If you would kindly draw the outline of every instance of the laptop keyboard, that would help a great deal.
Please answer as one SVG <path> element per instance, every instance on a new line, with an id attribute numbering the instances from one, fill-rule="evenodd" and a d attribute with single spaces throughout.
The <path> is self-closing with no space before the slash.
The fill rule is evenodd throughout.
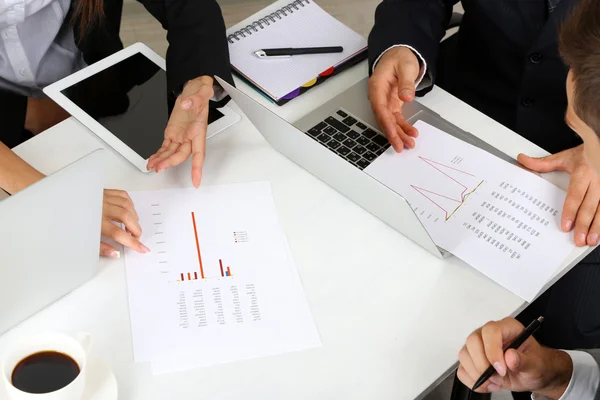
<path id="1" fill-rule="evenodd" d="M 361 121 L 344 110 L 339 109 L 332 115 L 308 130 L 306 134 L 361 170 L 367 167 L 380 155 L 388 149 L 390 145 L 386 138 L 365 123 Z"/>

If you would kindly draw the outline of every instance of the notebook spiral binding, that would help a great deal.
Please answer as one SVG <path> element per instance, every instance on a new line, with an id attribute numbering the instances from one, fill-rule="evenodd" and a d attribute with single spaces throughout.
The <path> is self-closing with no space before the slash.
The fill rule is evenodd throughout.
<path id="1" fill-rule="evenodd" d="M 274 12 L 231 34 L 227 38 L 229 43 L 234 43 L 241 40 L 241 39 L 251 35 L 259 30 L 276 23 L 286 17 L 310 3 L 310 0 L 296 0 Z"/>

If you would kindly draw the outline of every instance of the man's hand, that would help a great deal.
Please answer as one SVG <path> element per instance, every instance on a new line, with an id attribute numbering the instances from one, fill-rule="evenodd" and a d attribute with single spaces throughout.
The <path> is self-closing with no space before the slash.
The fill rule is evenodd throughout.
<path id="1" fill-rule="evenodd" d="M 583 144 L 574 148 L 543 158 L 533 158 L 520 154 L 518 158 L 519 163 L 531 170 L 543 173 L 559 170 L 568 172 L 571 176 L 566 198 L 563 209 L 561 227 L 566 233 L 574 227 L 574 235 L 576 246 L 583 246 L 587 245 L 594 246 L 598 244 L 600 232 L 600 180 L 596 174 L 589 166 L 584 157 Z"/>
<path id="2" fill-rule="evenodd" d="M 203 76 L 188 82 L 176 102 L 167 126 L 165 130 L 165 139 L 160 149 L 149 158 L 147 169 L 159 172 L 173 166 L 183 163 L 192 155 L 192 181 L 195 187 L 199 187 L 202 175 L 202 167 L 205 156 L 205 148 L 209 107 L 209 101 L 214 96 L 213 77 Z"/>
<path id="3" fill-rule="evenodd" d="M 139 223 L 139 219 L 132 201 L 126 192 L 119 190 L 104 190 L 104 196 L 102 222 L 101 229 L 102 235 L 110 238 L 123 245 L 141 253 L 147 253 L 151 251 L 139 241 L 142 231 Z M 100 248 L 100 255 L 115 258 L 119 258 L 119 253 L 109 244 L 102 242 Z M 125 227 L 125 231 L 113 223 L 114 222 L 122 223 Z"/>
<path id="4" fill-rule="evenodd" d="M 470 389 L 489 366 L 493 365 L 497 373 L 493 376 L 476 391 L 481 393 L 496 392 L 502 389 L 518 392 L 530 391 L 538 393 L 552 399 L 559 399 L 565 392 L 571 379 L 573 371 L 573 365 L 570 356 L 564 352 L 543 347 L 531 336 L 518 350 L 509 349 L 504 353 L 503 349 L 509 345 L 525 328 L 516 320 L 512 318 L 506 318 L 497 322 L 490 322 L 474 332 L 467 339 L 466 344 L 459 353 L 460 366 L 457 373 L 458 378 Z"/>
<path id="5" fill-rule="evenodd" d="M 415 84 L 420 72 L 420 66 L 416 55 L 408 47 L 396 47 L 386 52 L 379 60 L 369 81 L 369 96 L 374 114 L 396 152 L 401 152 L 404 147 L 413 148 L 415 144 L 414 140 L 418 135 L 418 130 L 407 122 L 402 113 L 402 107 L 404 103 L 413 101 L 415 96 Z"/>

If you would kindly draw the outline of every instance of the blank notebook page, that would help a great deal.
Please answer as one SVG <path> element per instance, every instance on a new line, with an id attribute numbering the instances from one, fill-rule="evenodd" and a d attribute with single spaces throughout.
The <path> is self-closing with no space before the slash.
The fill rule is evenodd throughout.
<path id="1" fill-rule="evenodd" d="M 277 100 L 316 78 L 319 74 L 351 57 L 367 46 L 366 40 L 361 36 L 334 18 L 310 0 L 295 3 L 296 10 L 290 6 L 285 9 L 285 14 L 279 13 L 280 18 L 273 16 L 274 22 L 269 18 L 270 26 L 263 22 L 261 27 L 254 23 L 255 30 L 249 27 L 242 32 L 238 32 L 235 39 L 230 37 L 229 47 L 231 63 L 236 70 L 261 89 Z M 253 53 L 257 50 L 271 48 L 325 47 L 326 46 L 341 46 L 345 49 L 342 53 L 293 56 L 289 58 L 277 59 L 259 59 Z M 274 7 L 269 7 L 251 18 L 248 23 L 237 25 L 244 27 L 273 12 Z M 278 2 L 272 6 L 285 7 L 289 2 Z M 287 11 L 291 8 L 293 12 Z"/>

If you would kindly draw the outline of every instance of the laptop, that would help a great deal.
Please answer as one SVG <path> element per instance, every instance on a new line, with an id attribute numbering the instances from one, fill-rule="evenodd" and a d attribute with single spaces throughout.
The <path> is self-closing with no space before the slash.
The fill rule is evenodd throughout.
<path id="1" fill-rule="evenodd" d="M 79 286 L 95 275 L 98 268 L 103 196 L 103 150 L 99 149 L 12 196 L 0 201 L 0 333 L 4 332 Z"/>
<path id="2" fill-rule="evenodd" d="M 276 150 L 308 171 L 437 257 L 449 257 L 449 253 L 435 244 L 406 199 L 385 185 L 385 179 L 370 175 L 365 169 L 391 146 L 379 128 L 368 100 L 368 78 L 364 79 L 292 124 L 286 121 L 244 93 L 217 77 L 219 82 L 264 137 Z M 479 138 L 453 125 L 431 110 L 416 101 L 404 105 L 403 113 L 407 121 L 412 124 L 421 120 L 443 131 L 514 164 L 513 159 Z"/>

